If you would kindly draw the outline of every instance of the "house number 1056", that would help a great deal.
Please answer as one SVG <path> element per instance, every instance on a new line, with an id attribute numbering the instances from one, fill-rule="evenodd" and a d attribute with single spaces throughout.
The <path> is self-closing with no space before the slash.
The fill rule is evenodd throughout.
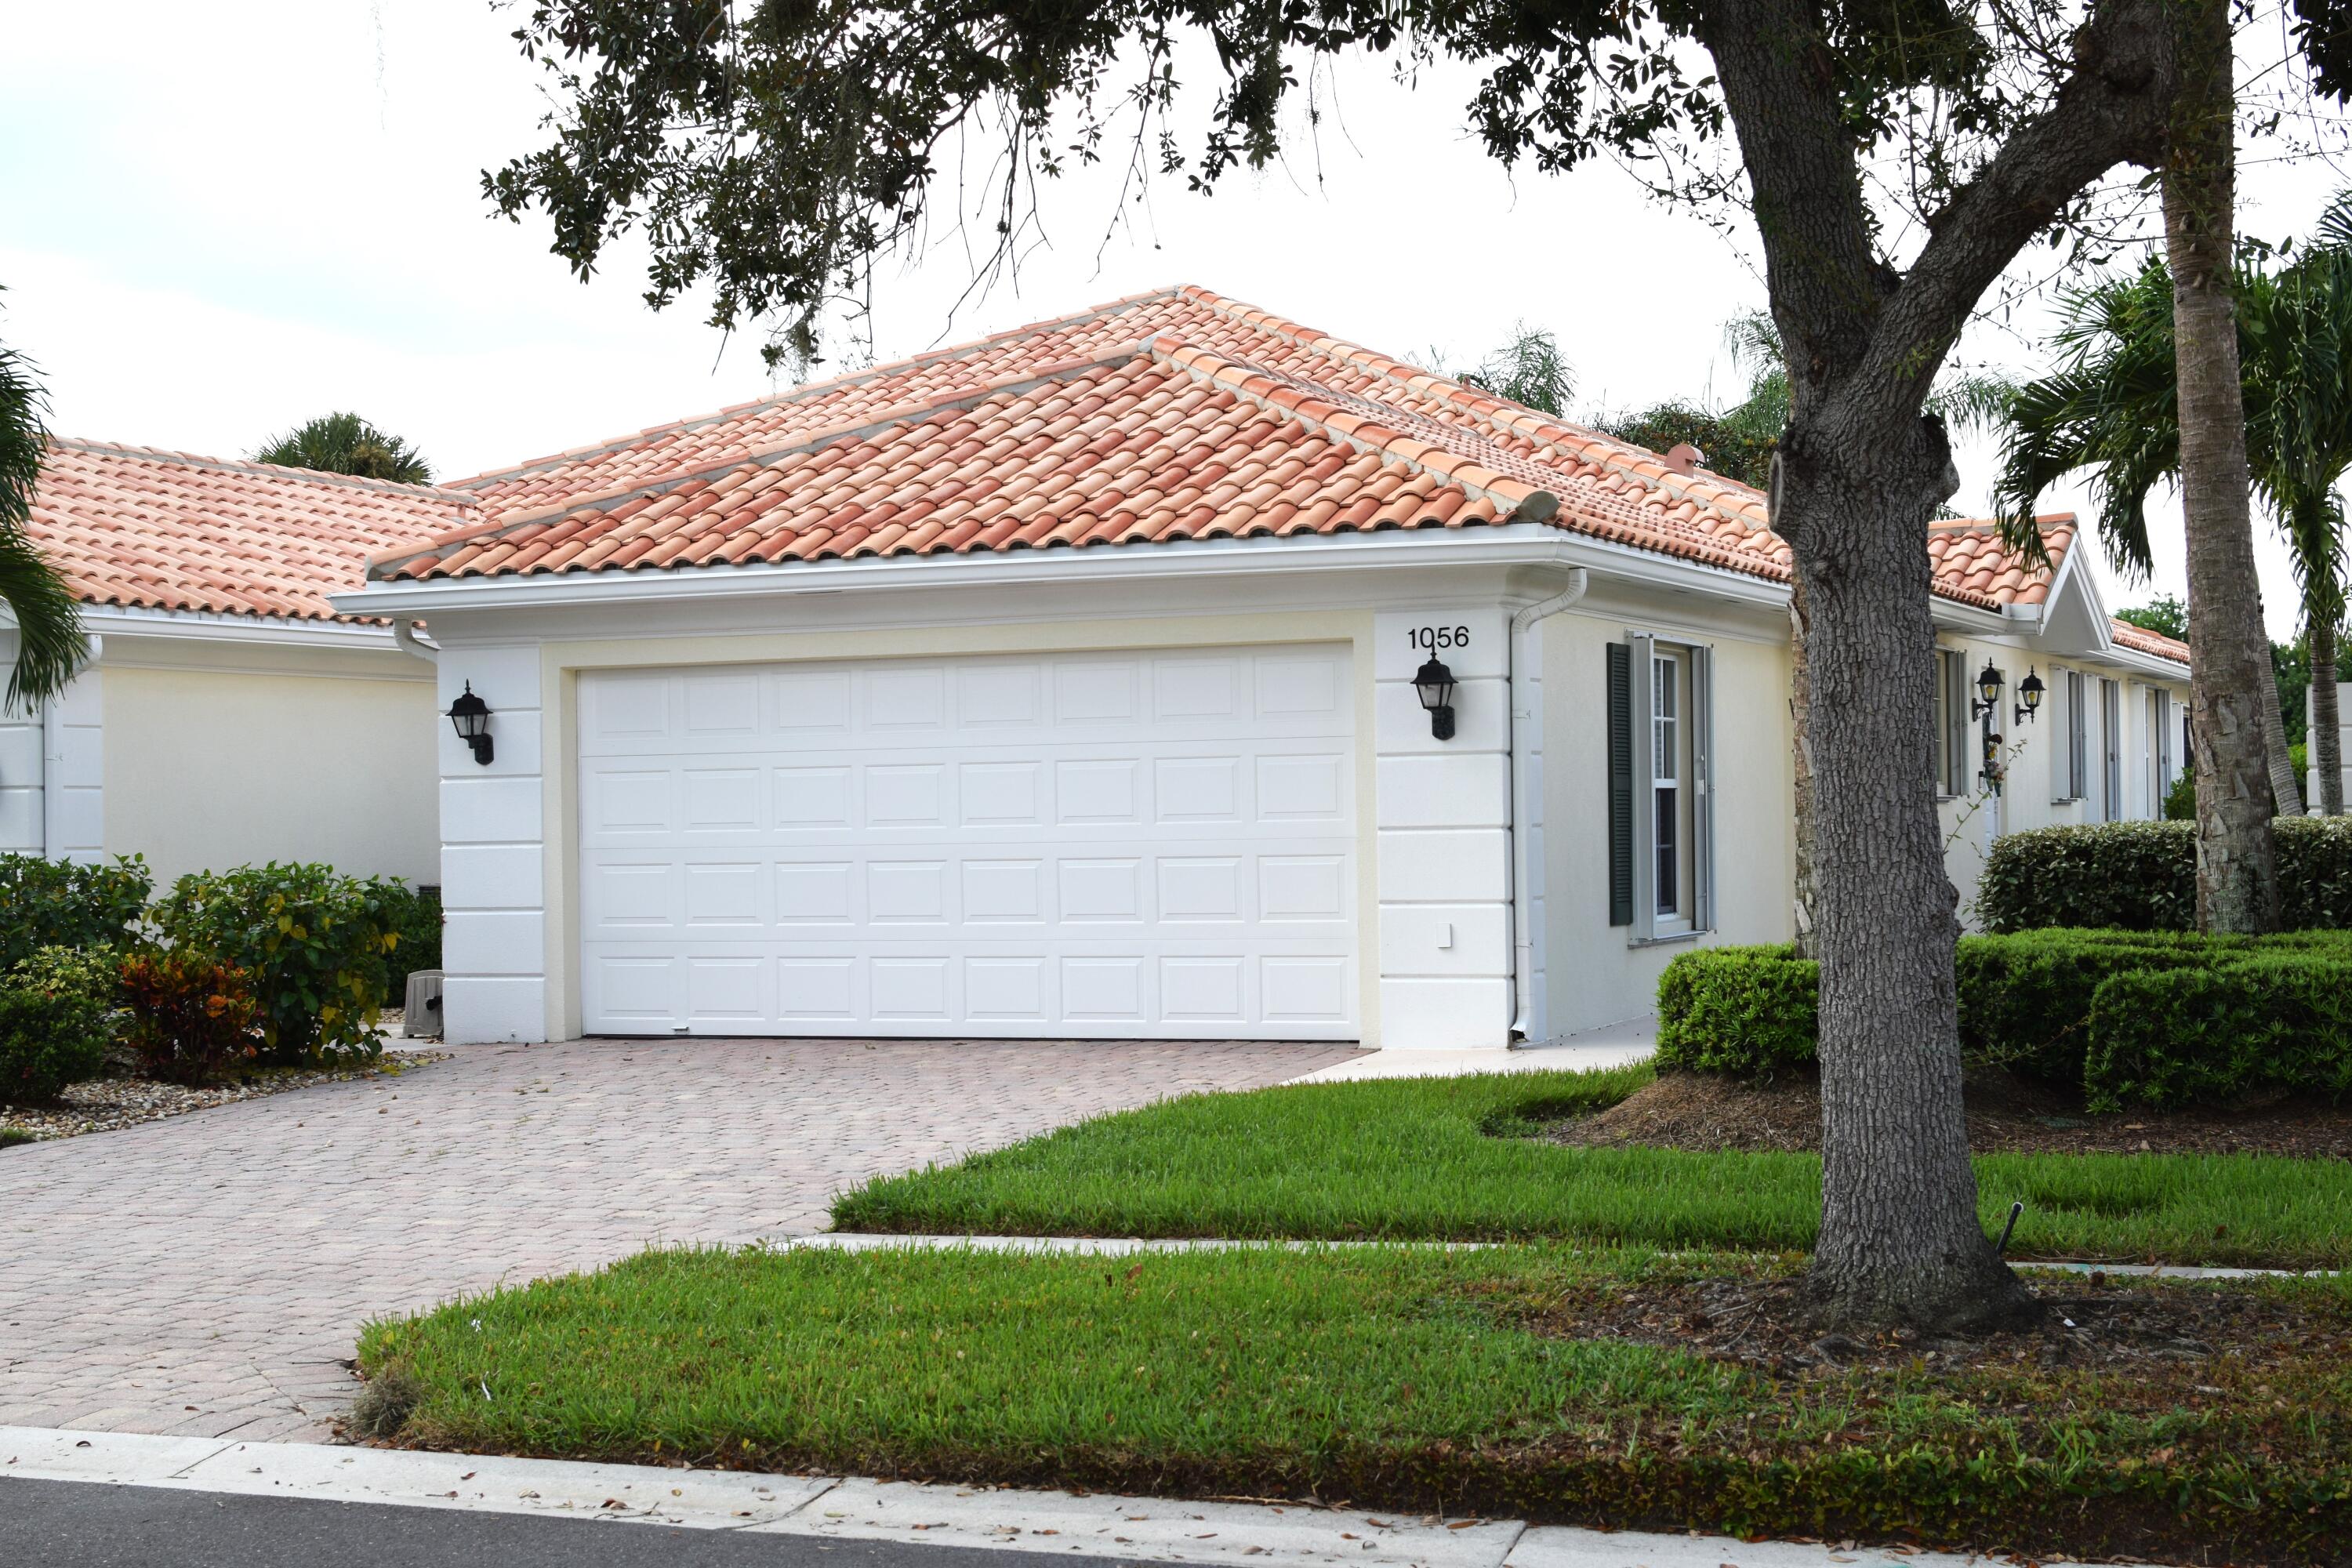
<path id="1" fill-rule="evenodd" d="M 1469 641 L 1469 632 L 1466 626 L 1421 626 L 1409 629 L 1409 643 L 1415 648 L 1433 653 L 1442 650 L 1466 648 Z"/>

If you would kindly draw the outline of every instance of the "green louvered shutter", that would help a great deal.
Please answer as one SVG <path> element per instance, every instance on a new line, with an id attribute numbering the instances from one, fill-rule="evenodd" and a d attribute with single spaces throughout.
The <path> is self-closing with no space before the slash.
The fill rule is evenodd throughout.
<path id="1" fill-rule="evenodd" d="M 1610 923 L 1613 926 L 1632 925 L 1634 912 L 1633 752 L 1632 699 L 1632 648 L 1628 643 L 1607 644 L 1607 746 Z"/>

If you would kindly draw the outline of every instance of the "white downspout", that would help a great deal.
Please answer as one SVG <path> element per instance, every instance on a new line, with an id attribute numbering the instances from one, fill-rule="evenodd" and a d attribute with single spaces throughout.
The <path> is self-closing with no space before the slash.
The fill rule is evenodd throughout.
<path id="1" fill-rule="evenodd" d="M 1535 883 L 1529 855 L 1532 828 L 1528 819 L 1536 792 L 1525 776 L 1524 735 L 1540 735 L 1540 713 L 1529 712 L 1525 729 L 1522 724 L 1520 672 L 1528 662 L 1528 639 L 1536 622 L 1575 605 L 1585 596 L 1590 584 L 1587 568 L 1571 568 L 1569 586 L 1556 595 L 1522 608 L 1512 618 L 1507 641 L 1507 709 L 1509 811 L 1511 828 L 1511 885 L 1507 903 L 1511 929 L 1514 1004 L 1511 1044 L 1517 1045 L 1532 1027 L 1533 933 L 1531 913 L 1524 903 Z"/>
<path id="2" fill-rule="evenodd" d="M 413 617 L 395 616 L 391 619 L 391 630 L 395 644 L 403 650 L 429 663 L 437 664 L 437 647 L 420 639 L 415 633 L 416 620 Z"/>

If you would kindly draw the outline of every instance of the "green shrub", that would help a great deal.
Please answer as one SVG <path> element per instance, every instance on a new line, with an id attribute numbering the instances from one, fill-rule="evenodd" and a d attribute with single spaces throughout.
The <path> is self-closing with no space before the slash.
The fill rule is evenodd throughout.
<path id="1" fill-rule="evenodd" d="M 2352 931 L 2307 931 L 2259 938 L 2168 931 L 2050 930 L 1960 939 L 1956 961 L 1960 1045 L 1968 1057 L 2083 1089 L 2094 1110 L 2227 1103 L 2256 1089 L 2273 1088 L 2339 1097 L 2352 1090 Z M 1715 948 L 1684 954 L 1668 966 L 1659 984 L 1659 1064 L 1754 1079 L 1816 1058 L 1818 968 L 1784 947 Z"/>
<path id="2" fill-rule="evenodd" d="M 383 884 L 343 877 L 322 864 L 273 864 L 183 877 L 153 910 L 154 923 L 175 946 L 247 972 L 258 1006 L 259 1057 L 273 1065 L 349 1061 L 382 1053 L 374 1027 L 389 980 L 388 961 L 396 949 L 395 913 Z"/>
<path id="3" fill-rule="evenodd" d="M 1774 1070 L 1813 1061 L 1816 1055 L 1818 963 L 1797 958 L 1789 945 L 1717 947 L 1684 953 L 1668 964 L 1660 980 L 1657 1059 L 1663 1066 L 1744 1076 L 1766 1076 Z"/>
<path id="4" fill-rule="evenodd" d="M 1960 1044 L 1968 1058 L 2062 1083 L 2079 1084 L 2083 1078 L 2094 992 L 2103 980 L 2114 974 L 2203 965 L 2212 961 L 2210 941 L 2194 933 L 2103 931 L 2060 929 L 1961 938 L 1957 955 Z"/>
<path id="5" fill-rule="evenodd" d="M 390 932 L 394 941 L 384 960 L 383 1005 L 400 1005 L 404 999 L 407 976 L 414 971 L 439 969 L 442 965 L 443 909 L 437 890 L 414 889 L 398 879 L 374 879 L 366 883 L 384 903 Z"/>
<path id="6" fill-rule="evenodd" d="M 2168 790 L 2163 802 L 2163 816 L 2166 820 L 2193 822 L 2196 815 L 2196 792 L 2193 768 L 2183 768 Z"/>
<path id="7" fill-rule="evenodd" d="M 2102 927 L 2140 931 L 2191 930 L 2195 924 L 2195 826 L 2190 821 L 2116 823 L 2035 829 L 2005 835 L 1995 842 L 1979 882 L 1976 910 L 1988 931 L 2007 932 L 2050 927 Z M 2352 817 L 2285 816 L 2274 820 L 2281 880 L 2283 925 L 2289 930 L 2352 928 Z"/>
<path id="8" fill-rule="evenodd" d="M 2231 953 L 2214 966 L 2116 973 L 2100 983 L 2092 1003 L 2084 1084 L 2088 1106 L 2097 1111 L 2227 1103 L 2258 1089 L 2281 1089 L 2340 1100 L 2352 1092 L 2352 957 L 2306 949 Z"/>
<path id="9" fill-rule="evenodd" d="M 127 944 L 152 893 L 152 880 L 142 858 L 120 857 L 112 865 L 98 866 L 56 861 L 34 855 L 0 854 L 0 969 L 12 968 L 43 947 L 120 947 Z"/>
<path id="10" fill-rule="evenodd" d="M 128 1034 L 145 1074 L 164 1082 L 200 1084 L 259 1054 L 254 1026 L 257 1007 L 247 972 L 194 949 L 136 952 L 122 960 L 119 973 L 122 996 L 129 1008 Z"/>
<path id="11" fill-rule="evenodd" d="M 1979 880 L 1976 909 L 1986 930 L 1997 933 L 2041 928 L 2109 928 L 2130 931 L 2190 930 L 2195 926 L 2195 828 L 2188 822 L 2129 822 L 2034 829 L 2005 835 L 1995 840 Z"/>
<path id="12" fill-rule="evenodd" d="M 0 1101 L 27 1104 L 50 1103 L 68 1085 L 100 1077 L 113 1037 L 111 1021 L 115 1005 L 114 963 L 111 949 L 40 948 L 0 978 Z"/>

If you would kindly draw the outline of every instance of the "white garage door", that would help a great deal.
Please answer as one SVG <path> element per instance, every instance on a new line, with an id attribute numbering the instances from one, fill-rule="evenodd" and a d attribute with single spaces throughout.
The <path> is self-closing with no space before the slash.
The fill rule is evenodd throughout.
<path id="1" fill-rule="evenodd" d="M 1357 1032 L 1355 781 L 1349 649 L 1318 647 L 813 664 L 590 674 L 579 683 L 583 1022 L 591 1032 L 1106 1037 L 1355 1038 Z"/>

